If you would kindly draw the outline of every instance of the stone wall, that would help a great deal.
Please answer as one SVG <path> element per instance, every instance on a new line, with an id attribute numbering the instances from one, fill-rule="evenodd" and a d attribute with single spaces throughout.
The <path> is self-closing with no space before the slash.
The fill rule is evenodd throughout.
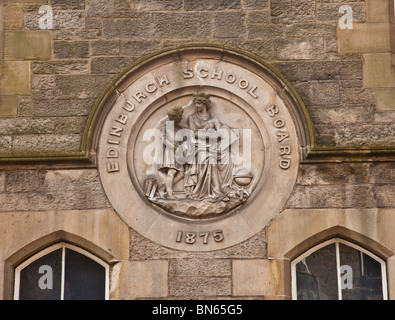
<path id="1" fill-rule="evenodd" d="M 128 69 L 139 58 L 165 48 L 194 42 L 232 45 L 256 54 L 273 64 L 292 82 L 307 106 L 313 122 L 318 146 L 352 147 L 394 145 L 393 110 L 393 89 L 394 79 L 390 64 L 388 0 L 380 0 L 379 6 L 372 0 L 347 2 L 314 0 L 292 1 L 270 1 L 252 1 L 204 2 L 184 1 L 82 1 L 5 1 L 3 5 L 3 63 L 0 93 L 2 125 L 0 149 L 3 158 L 28 157 L 51 155 L 63 156 L 78 155 L 88 137 L 84 136 L 85 123 L 98 98 L 120 73 Z M 340 30 L 337 25 L 340 16 L 339 7 L 347 3 L 353 10 L 353 29 Z M 41 30 L 39 7 L 44 4 L 50 4 L 53 11 L 53 29 Z"/>
<path id="2" fill-rule="evenodd" d="M 388 230 L 395 225 L 393 214 L 395 206 L 395 165 L 393 161 L 395 148 L 395 68 L 391 63 L 389 0 L 330 1 L 326 0 L 202 0 L 3 0 L 0 10 L 0 54 L 1 58 L 0 98 L 0 217 L 13 231 L 5 231 L 17 238 L 16 230 L 24 224 L 20 216 L 31 217 L 37 229 L 44 225 L 48 234 L 58 231 L 59 225 L 70 233 L 86 237 L 90 241 L 104 246 L 112 231 L 100 226 L 101 235 L 93 232 L 95 216 L 108 215 L 126 238 L 114 241 L 111 264 L 110 297 L 114 299 L 149 298 L 211 298 L 246 297 L 256 299 L 290 299 L 289 258 L 285 253 L 299 243 L 328 228 L 340 226 L 371 239 L 367 242 L 357 237 L 358 242 L 388 258 L 388 269 L 394 269 L 390 252 L 395 252 L 395 242 Z M 298 180 L 291 196 L 279 218 L 257 235 L 238 245 L 222 250 L 205 253 L 196 253 L 173 250 L 154 243 L 122 223 L 104 193 L 95 164 L 91 162 L 91 142 L 94 126 L 92 115 L 101 97 L 122 74 L 151 54 L 193 43 L 232 47 L 261 58 L 279 70 L 299 94 L 310 115 L 315 141 L 311 155 L 300 164 Z M 28 245 L 46 235 L 36 231 L 14 243 L 8 237 L 0 247 L 0 280 L 5 282 L 2 298 L 12 298 L 7 262 L 14 253 L 31 248 L 25 257 L 45 246 L 45 240 L 34 246 Z M 297 229 L 282 235 L 276 233 L 285 230 L 283 218 L 307 215 L 317 224 L 297 235 Z M 344 30 L 338 27 L 341 5 L 349 5 L 353 11 L 353 28 Z M 39 8 L 49 4 L 53 11 L 53 29 L 41 29 Z M 366 214 L 366 224 L 377 223 L 377 231 L 360 225 L 360 214 Z M 84 214 L 91 219 L 86 231 L 77 228 Z M 289 238 L 283 246 L 269 241 L 281 236 Z M 394 276 L 389 284 L 390 297 L 395 298 Z M 119 248 L 129 244 L 127 254 Z M 378 249 L 376 242 L 380 243 L 387 251 Z M 63 225 L 56 222 L 63 217 Z"/>

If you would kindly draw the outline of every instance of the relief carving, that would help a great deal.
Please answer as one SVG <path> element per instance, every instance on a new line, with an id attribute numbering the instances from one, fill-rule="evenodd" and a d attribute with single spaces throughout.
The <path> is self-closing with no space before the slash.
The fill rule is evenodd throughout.
<path id="1" fill-rule="evenodd" d="M 183 107 L 179 106 L 174 106 L 168 109 L 167 117 L 158 124 L 161 144 L 156 144 L 156 152 L 157 156 L 146 172 L 145 187 L 145 194 L 151 202 L 174 215 L 192 218 L 211 218 L 227 212 L 243 204 L 249 197 L 252 191 L 249 187 L 253 179 L 250 169 L 239 165 L 246 163 L 239 159 L 239 150 L 243 141 L 240 137 L 243 133 L 239 128 L 231 128 L 217 117 L 209 94 L 202 92 L 196 92 L 190 103 Z M 184 109 L 192 105 L 195 111 L 185 119 L 183 117 Z M 173 189 L 177 183 L 179 187 L 177 191 Z"/>

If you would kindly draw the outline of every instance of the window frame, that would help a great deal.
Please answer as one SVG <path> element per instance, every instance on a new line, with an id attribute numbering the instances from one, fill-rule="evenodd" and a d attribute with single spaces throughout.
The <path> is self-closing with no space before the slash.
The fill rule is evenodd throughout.
<path id="1" fill-rule="evenodd" d="M 340 265 L 340 256 L 339 243 L 343 244 L 355 249 L 369 256 L 376 261 L 380 263 L 381 266 L 382 282 L 383 300 L 388 300 L 388 296 L 386 262 L 384 260 L 371 252 L 349 241 L 339 238 L 333 238 L 323 242 L 311 248 L 300 255 L 296 258 L 292 260 L 291 265 L 291 284 L 292 300 L 297 300 L 297 292 L 296 269 L 296 264 L 308 256 L 326 246 L 334 243 L 335 245 L 336 256 L 337 280 L 338 300 L 342 300 L 341 278 Z"/>
<path id="2" fill-rule="evenodd" d="M 61 299 L 59 300 L 64 300 L 64 292 L 65 270 L 65 254 L 66 248 L 72 250 L 81 254 L 94 261 L 105 268 L 105 300 L 109 300 L 109 266 L 106 262 L 89 252 L 77 246 L 65 242 L 61 242 L 50 246 L 40 251 L 24 261 L 17 266 L 14 271 L 15 280 L 14 283 L 14 300 L 19 300 L 20 288 L 20 274 L 22 270 L 33 262 L 50 253 L 58 249 L 62 249 L 61 276 Z"/>

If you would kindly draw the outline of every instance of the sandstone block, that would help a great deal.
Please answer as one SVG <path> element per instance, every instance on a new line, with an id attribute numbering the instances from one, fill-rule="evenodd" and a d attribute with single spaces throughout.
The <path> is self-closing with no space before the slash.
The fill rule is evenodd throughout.
<path id="1" fill-rule="evenodd" d="M 0 96 L 0 118 L 12 118 L 17 116 L 18 110 L 18 98 L 15 94 L 14 96 Z"/>
<path id="2" fill-rule="evenodd" d="M 268 4 L 268 0 L 245 0 L 241 3 L 243 3 L 243 8 L 246 10 L 252 10 L 267 9 L 269 5 Z"/>
<path id="3" fill-rule="evenodd" d="M 70 58 L 88 58 L 89 56 L 89 42 L 87 41 L 55 41 L 54 44 L 54 54 L 55 58 L 65 59 Z"/>
<path id="4" fill-rule="evenodd" d="M 391 111 L 395 110 L 395 88 L 377 88 L 376 91 L 376 105 L 377 109 L 383 111 L 387 111 L 391 110 Z"/>
<path id="5" fill-rule="evenodd" d="M 118 284 L 123 284 L 117 288 L 117 293 L 115 298 L 123 299 L 142 298 L 157 298 L 166 297 L 168 294 L 168 261 L 153 260 L 155 261 L 126 261 L 122 263 Z"/>
<path id="6" fill-rule="evenodd" d="M 314 39 L 280 39 L 274 43 L 274 55 L 276 59 L 283 60 L 294 60 L 317 59 L 322 59 L 323 55 L 323 40 L 318 38 Z"/>
<path id="7" fill-rule="evenodd" d="M 202 276 L 200 277 L 231 276 L 231 260 L 227 259 L 174 259 L 170 261 L 170 275 L 175 276 L 189 276 L 195 277 Z"/>
<path id="8" fill-rule="evenodd" d="M 122 46 L 121 53 L 122 55 L 131 56 L 136 56 L 141 55 L 148 52 L 160 47 L 160 42 L 156 40 L 125 40 L 127 41 L 123 41 Z"/>
<path id="9" fill-rule="evenodd" d="M 342 1 L 327 1 L 324 3 L 317 3 L 317 17 L 318 21 L 327 22 L 333 22 L 337 23 L 339 20 L 345 13 L 339 13 L 339 8 L 345 4 L 350 6 L 352 10 L 353 22 L 365 22 L 365 7 L 364 2 L 350 2 L 342 3 Z M 331 3 L 336 2 L 338 3 Z"/>
<path id="10" fill-rule="evenodd" d="M 60 11 L 53 11 L 53 30 L 64 29 L 72 29 L 85 28 L 85 12 L 81 10 L 76 10 L 74 11 L 68 10 Z M 35 30 L 40 29 L 39 24 L 40 19 L 41 15 L 38 11 L 29 12 L 25 13 L 25 28 L 28 30 Z"/>
<path id="11" fill-rule="evenodd" d="M 56 75 L 56 81 L 57 89 L 56 87 L 57 95 L 57 99 L 79 99 L 96 98 L 103 92 L 106 87 L 110 83 L 110 79 L 108 76 L 94 75 Z"/>
<path id="12" fill-rule="evenodd" d="M 382 88 L 395 87 L 395 67 L 391 63 L 391 53 L 377 53 L 373 54 L 364 54 L 364 87 L 369 88 Z"/>
<path id="13" fill-rule="evenodd" d="M 315 23 L 307 23 L 305 24 L 294 24 L 286 25 L 285 32 L 286 37 L 308 38 L 321 37 L 331 38 L 332 37 L 336 37 L 336 28 L 334 24 L 324 23 L 319 24 Z"/>
<path id="14" fill-rule="evenodd" d="M 141 11 L 158 11 L 177 10 L 182 8 L 182 0 L 163 0 L 159 2 L 154 0 L 132 0 L 131 3 L 131 8 L 132 10 Z"/>
<path id="15" fill-rule="evenodd" d="M 51 56 L 51 35 L 50 31 L 46 31 L 9 31 L 5 33 L 5 59 L 12 60 L 49 60 Z"/>
<path id="16" fill-rule="evenodd" d="M 340 87 L 338 81 L 312 81 L 310 82 L 300 83 L 295 86 L 304 101 L 306 105 L 339 105 L 340 101 Z"/>
<path id="17" fill-rule="evenodd" d="M 121 71 L 125 69 L 132 63 L 133 59 L 132 57 L 99 57 L 95 58 L 92 58 L 91 65 L 91 73 L 94 74 L 117 74 L 121 72 Z"/>
<path id="18" fill-rule="evenodd" d="M 7 95 L 22 94 L 29 95 L 31 91 L 30 83 L 31 73 L 31 69 L 30 62 L 24 61 L 4 61 L 3 73 L 0 79 L 0 95 Z"/>
<path id="19" fill-rule="evenodd" d="M 155 29 L 154 37 L 164 39 L 174 38 L 178 39 L 183 38 L 208 38 L 211 34 L 211 22 L 210 13 L 206 12 L 189 12 L 185 13 L 156 13 L 154 16 L 154 31 Z"/>
<path id="20" fill-rule="evenodd" d="M 363 75 L 362 70 L 362 60 L 338 60 L 336 61 L 313 61 L 281 62 L 276 64 L 276 66 L 289 80 L 294 81 L 328 80 L 353 80 L 362 79 Z"/>
<path id="21" fill-rule="evenodd" d="M 118 55 L 120 52 L 120 41 L 114 40 L 93 40 L 95 41 L 91 41 L 91 54 L 92 56 L 103 55 Z"/>
<path id="22" fill-rule="evenodd" d="M 11 3 L 7 4 L 3 4 L 3 19 L 4 29 L 7 30 L 18 30 L 22 29 L 23 25 L 23 16 L 22 5 L 17 3 Z"/>
<path id="23" fill-rule="evenodd" d="M 231 295 L 232 291 L 231 281 L 230 277 L 175 277 L 170 279 L 169 284 L 169 295 L 173 297 L 210 297 L 227 296 Z"/>
<path id="24" fill-rule="evenodd" d="M 387 23 L 367 23 L 363 24 L 357 23 L 353 23 L 353 29 L 340 29 L 338 26 L 338 48 L 340 53 L 345 53 L 384 52 L 390 51 L 390 25 Z"/>
<path id="25" fill-rule="evenodd" d="M 42 154 L 63 154 L 80 152 L 81 139 L 81 135 L 77 134 L 62 135 L 50 134 L 26 134 L 14 136 L 13 143 L 13 152 L 20 154 L 31 155 Z M 29 207 L 32 209 L 34 207 Z"/>
<path id="26" fill-rule="evenodd" d="M 219 38 L 244 38 L 246 32 L 245 17 L 243 13 L 235 12 L 220 12 L 214 14 L 214 22 L 213 33 L 214 37 Z"/>
<path id="27" fill-rule="evenodd" d="M 51 7 L 52 5 L 53 10 L 81 10 L 85 9 L 85 0 L 51 0 L 50 3 Z"/>
<path id="28" fill-rule="evenodd" d="M 248 23 L 252 23 L 256 24 L 261 23 L 270 23 L 270 14 L 268 10 L 257 10 L 255 11 L 248 11 Z"/>
<path id="29" fill-rule="evenodd" d="M 150 36 L 152 29 L 151 22 L 144 19 L 108 19 L 103 21 L 103 34 L 105 38 L 112 38 L 110 39 L 119 38 L 144 38 Z"/>
<path id="30" fill-rule="evenodd" d="M 279 23 L 296 22 L 300 22 L 315 21 L 315 0 L 301 0 L 297 1 L 289 0 L 271 0 L 271 12 L 272 22 Z"/>
<path id="31" fill-rule="evenodd" d="M 366 21 L 369 22 L 388 22 L 389 20 L 389 1 L 387 0 L 366 0 Z"/>
<path id="32" fill-rule="evenodd" d="M 248 38 L 251 39 L 264 39 L 279 38 L 283 37 L 283 29 L 282 25 L 278 24 L 248 24 Z"/>
<path id="33" fill-rule="evenodd" d="M 109 17 L 114 14 L 115 10 L 115 0 L 88 0 L 87 3 L 87 14 L 88 16 L 101 17 Z"/>
<path id="34" fill-rule="evenodd" d="M 271 296 L 275 295 L 275 288 L 276 286 L 272 272 L 271 264 L 270 260 L 235 260 L 233 263 L 233 296 L 257 296 L 261 295 L 266 296 Z"/>
<path id="35" fill-rule="evenodd" d="M 185 10 L 191 10 L 195 11 L 206 10 L 222 10 L 235 9 L 239 9 L 241 8 L 241 4 L 239 0 L 203 0 L 199 1 L 189 0 L 185 0 L 184 3 Z"/>
<path id="36" fill-rule="evenodd" d="M 65 74 L 69 75 L 80 74 L 87 74 L 89 69 L 88 61 L 84 60 L 63 60 L 61 61 L 57 61 L 37 62 L 33 62 L 33 74 L 43 74 L 47 75 L 52 74 L 60 74 L 58 75 Z"/>

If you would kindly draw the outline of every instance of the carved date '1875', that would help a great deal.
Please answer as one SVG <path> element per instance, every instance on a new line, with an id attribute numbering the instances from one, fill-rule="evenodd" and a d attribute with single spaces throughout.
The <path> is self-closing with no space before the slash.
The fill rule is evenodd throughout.
<path id="1" fill-rule="evenodd" d="M 186 232 L 179 230 L 177 233 L 176 242 L 180 243 L 183 241 L 188 244 L 192 244 L 196 243 L 200 238 L 203 244 L 208 244 L 209 240 L 212 237 L 215 242 L 220 242 L 224 240 L 223 230 L 219 229 L 211 232 L 210 231 L 194 232 L 190 232 L 184 231 Z"/>

